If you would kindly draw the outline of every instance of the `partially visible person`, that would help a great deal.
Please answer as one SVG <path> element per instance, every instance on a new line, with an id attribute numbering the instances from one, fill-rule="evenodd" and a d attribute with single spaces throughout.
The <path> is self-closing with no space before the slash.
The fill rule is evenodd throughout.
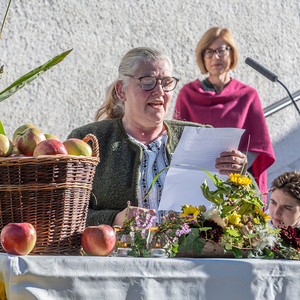
<path id="1" fill-rule="evenodd" d="M 122 225 L 127 211 L 127 202 L 130 201 L 132 205 L 129 209 L 131 216 L 138 208 L 157 214 L 158 222 L 165 212 L 157 211 L 161 198 L 166 172 L 164 172 L 159 176 L 147 197 L 143 199 L 149 189 L 154 178 L 164 168 L 169 165 L 175 149 L 186 126 L 205 126 L 195 123 L 171 120 L 165 120 L 167 113 L 178 79 L 173 76 L 172 64 L 169 58 L 155 49 L 141 47 L 130 50 L 123 58 L 120 64 L 118 78 L 110 87 L 106 101 L 97 113 L 95 122 L 73 130 L 68 138 L 74 137 L 82 139 L 90 132 L 98 138 L 100 162 L 96 168 L 86 225 L 88 226 L 101 224 Z M 219 170 L 220 174 L 227 175 L 231 173 L 240 173 L 242 169 L 246 171 L 242 164 L 247 163 L 246 155 L 238 150 L 223 151 L 217 159 L 215 167 Z"/>
<path id="2" fill-rule="evenodd" d="M 296 171 L 289 171 L 291 172 L 286 172 L 280 175 L 275 179 L 273 180 L 271 188 L 272 192 L 269 204 L 269 208 L 267 212 L 271 218 L 271 223 L 274 228 L 282 228 L 290 226 L 293 228 L 300 227 L 300 172 Z"/>
<path id="3" fill-rule="evenodd" d="M 275 157 L 269 135 L 260 101 L 257 92 L 252 88 L 230 77 L 229 71 L 236 67 L 238 60 L 238 55 L 237 44 L 228 29 L 219 27 L 214 27 L 207 30 L 197 45 L 196 52 L 196 60 L 202 74 L 208 74 L 208 77 L 202 81 L 198 79 L 183 86 L 179 93 L 175 107 L 173 119 L 188 121 L 211 125 L 215 127 L 225 127 L 242 128 L 246 130 L 241 139 L 239 150 L 247 154 L 248 160 L 248 171 L 252 173 L 259 186 L 260 190 L 264 193 L 267 188 L 267 175 L 266 171 L 275 161 Z"/>

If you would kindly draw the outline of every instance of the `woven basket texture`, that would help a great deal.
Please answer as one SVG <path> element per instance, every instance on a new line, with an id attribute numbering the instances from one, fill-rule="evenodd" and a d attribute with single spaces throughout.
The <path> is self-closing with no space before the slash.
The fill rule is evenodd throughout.
<path id="1" fill-rule="evenodd" d="M 91 140 L 93 144 L 93 156 L 91 157 L 68 155 L 2 158 L 0 160 L 0 231 L 6 224 L 13 223 L 29 222 L 35 227 L 37 234 L 37 242 L 30 255 L 82 255 L 81 238 L 81 234 L 85 227 L 89 201 L 91 191 L 96 167 L 99 161 L 99 151 L 98 142 L 95 136 L 90 134 L 85 137 L 85 141 Z M 5 252 L 1 246 L 0 252 Z"/>

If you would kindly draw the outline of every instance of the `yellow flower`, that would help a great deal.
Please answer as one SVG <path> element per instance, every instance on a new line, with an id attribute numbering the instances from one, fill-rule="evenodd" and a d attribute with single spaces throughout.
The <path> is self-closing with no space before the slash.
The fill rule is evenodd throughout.
<path id="1" fill-rule="evenodd" d="M 180 217 L 190 216 L 194 216 L 195 217 L 200 213 L 200 209 L 197 206 L 193 207 L 192 205 L 188 206 L 189 205 L 184 205 L 182 209 L 183 210 L 183 214 L 180 214 Z"/>
<path id="2" fill-rule="evenodd" d="M 255 205 L 255 210 L 256 214 L 257 214 L 262 217 L 265 221 L 269 221 L 271 220 L 270 216 L 266 213 L 264 212 L 256 206 Z"/>
<path id="3" fill-rule="evenodd" d="M 259 220 L 256 218 L 253 219 L 253 220 L 256 224 L 260 224 Z"/>
<path id="4" fill-rule="evenodd" d="M 228 223 L 231 224 L 232 224 L 236 225 L 240 223 L 241 219 L 241 215 L 237 214 L 237 213 L 235 210 L 233 213 L 228 216 Z"/>
<path id="5" fill-rule="evenodd" d="M 250 185 L 251 183 L 251 179 L 246 176 L 242 175 L 242 176 L 239 174 L 235 174 L 231 173 L 230 175 L 229 173 L 230 181 L 231 181 L 238 184 L 245 185 Z"/>

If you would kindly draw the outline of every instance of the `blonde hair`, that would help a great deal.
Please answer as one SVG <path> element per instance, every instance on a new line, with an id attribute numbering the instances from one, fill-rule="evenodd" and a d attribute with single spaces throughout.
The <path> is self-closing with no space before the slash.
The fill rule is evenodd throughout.
<path id="1" fill-rule="evenodd" d="M 238 60 L 238 52 L 237 45 L 235 40 L 231 34 L 228 29 L 219 27 L 212 27 L 204 33 L 204 34 L 198 43 L 195 53 L 196 53 L 196 60 L 202 74 L 206 74 L 208 73 L 204 63 L 203 50 L 206 50 L 213 43 L 215 39 L 220 38 L 230 46 L 233 54 L 233 61 L 231 65 L 230 69 L 234 69 L 236 67 Z"/>
<path id="2" fill-rule="evenodd" d="M 110 86 L 106 95 L 105 100 L 103 104 L 96 113 L 95 117 L 95 121 L 97 121 L 105 119 L 120 118 L 124 116 L 125 112 L 124 102 L 120 100 L 117 94 L 115 87 L 117 81 L 123 81 L 123 92 L 129 83 L 129 77 L 124 75 L 131 75 L 135 76 L 141 64 L 145 64 L 160 60 L 167 61 L 172 71 L 172 63 L 170 59 L 166 55 L 155 49 L 146 47 L 137 47 L 139 48 L 134 48 L 127 52 L 121 61 L 118 71 L 118 77 Z"/>

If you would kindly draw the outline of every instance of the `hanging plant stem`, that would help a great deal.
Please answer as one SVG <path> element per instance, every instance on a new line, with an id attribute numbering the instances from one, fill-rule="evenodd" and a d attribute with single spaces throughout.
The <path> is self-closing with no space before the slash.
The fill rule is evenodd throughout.
<path id="1" fill-rule="evenodd" d="M 9 4 L 8 5 L 4 19 L 2 25 L 0 33 L 0 39 L 1 39 L 4 27 L 4 26 L 8 13 L 12 0 L 10 0 Z"/>

